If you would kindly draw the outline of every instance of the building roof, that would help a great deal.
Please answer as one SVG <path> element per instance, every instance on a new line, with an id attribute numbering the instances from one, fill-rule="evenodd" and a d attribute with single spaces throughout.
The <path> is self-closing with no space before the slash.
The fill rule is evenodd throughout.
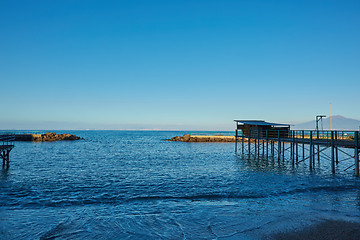
<path id="1" fill-rule="evenodd" d="M 290 126 L 289 124 L 285 124 L 275 123 L 266 122 L 263 120 L 234 120 L 235 122 L 244 124 L 245 125 L 250 125 L 267 126 Z"/>

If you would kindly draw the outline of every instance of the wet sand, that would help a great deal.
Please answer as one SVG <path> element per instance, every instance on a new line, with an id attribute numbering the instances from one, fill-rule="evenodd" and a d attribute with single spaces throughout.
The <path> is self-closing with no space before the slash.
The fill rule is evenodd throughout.
<path id="1" fill-rule="evenodd" d="M 352 222 L 340 220 L 325 220 L 321 222 L 313 225 L 307 226 L 301 229 L 296 229 L 292 231 L 281 232 L 273 234 L 263 238 L 265 239 L 282 240 L 286 240 L 290 239 L 295 240 L 305 240 L 303 239 L 312 240 L 323 240 L 327 239 L 336 240 L 356 240 L 360 239 L 360 222 Z"/>

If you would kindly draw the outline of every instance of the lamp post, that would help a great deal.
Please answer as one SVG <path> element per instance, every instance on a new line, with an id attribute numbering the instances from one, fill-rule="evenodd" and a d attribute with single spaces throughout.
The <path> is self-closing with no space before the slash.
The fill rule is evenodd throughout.
<path id="1" fill-rule="evenodd" d="M 319 115 L 317 116 L 316 117 L 316 131 L 320 130 L 319 129 L 318 126 L 318 122 L 321 121 L 322 131 L 323 129 L 322 118 L 327 117 L 324 115 Z"/>

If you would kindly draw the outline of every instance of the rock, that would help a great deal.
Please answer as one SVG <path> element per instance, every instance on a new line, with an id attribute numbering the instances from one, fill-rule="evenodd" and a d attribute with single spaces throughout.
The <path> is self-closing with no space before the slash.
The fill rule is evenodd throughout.
<path id="1" fill-rule="evenodd" d="M 191 142 L 235 142 L 235 136 L 225 136 L 219 135 L 211 136 L 207 136 L 197 135 L 199 136 L 187 134 L 181 137 L 179 136 L 172 137 L 171 139 L 167 139 L 167 141 L 172 141 Z M 244 139 L 245 142 L 247 142 L 247 139 Z"/>
<path id="2" fill-rule="evenodd" d="M 15 141 L 25 141 L 44 142 L 61 141 L 64 140 L 77 140 L 84 139 L 75 135 L 69 134 L 57 134 L 53 132 L 47 132 L 49 133 L 41 134 L 16 134 L 15 137 Z"/>
<path id="3" fill-rule="evenodd" d="M 182 140 L 184 142 L 188 142 L 190 139 L 190 134 L 186 134 L 188 135 L 183 135 Z"/>

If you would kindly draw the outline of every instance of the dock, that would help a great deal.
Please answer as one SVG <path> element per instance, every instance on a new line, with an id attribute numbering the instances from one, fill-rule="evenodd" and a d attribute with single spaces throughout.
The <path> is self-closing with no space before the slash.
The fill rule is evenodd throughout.
<path id="1" fill-rule="evenodd" d="M 14 147 L 15 135 L 9 134 L 3 134 L 5 135 L 0 135 L 0 155 L 3 161 L 3 168 L 8 168 L 10 164 L 10 156 L 9 156 L 11 151 Z"/>
<path id="2" fill-rule="evenodd" d="M 359 140 L 360 136 L 358 131 L 302 130 L 290 130 L 290 126 L 285 124 L 270 123 L 260 120 L 233 120 L 236 122 L 235 139 L 235 152 L 250 157 L 262 157 L 266 159 L 270 158 L 274 159 L 283 160 L 287 158 L 293 166 L 297 165 L 308 160 L 310 170 L 314 169 L 322 160 L 327 160 L 331 162 L 331 171 L 335 175 L 336 166 L 348 160 L 353 159 L 353 163 L 345 167 L 344 172 L 353 168 L 355 176 L 359 177 L 359 156 L 360 144 Z"/>

